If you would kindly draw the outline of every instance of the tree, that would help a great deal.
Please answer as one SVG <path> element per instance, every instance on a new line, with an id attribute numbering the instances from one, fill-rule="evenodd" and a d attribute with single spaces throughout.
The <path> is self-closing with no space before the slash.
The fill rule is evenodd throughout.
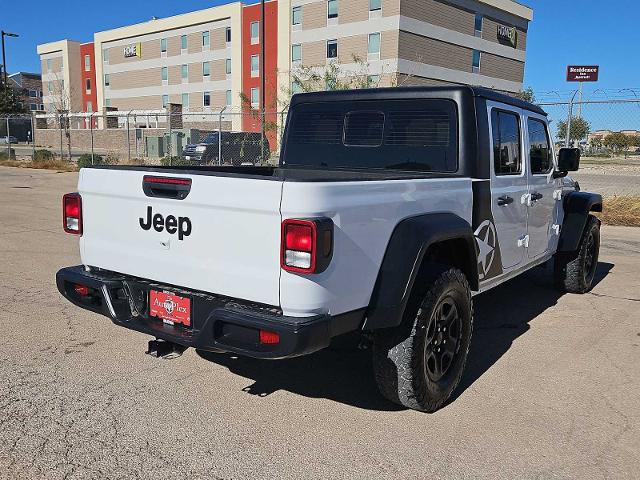
<path id="1" fill-rule="evenodd" d="M 520 99 L 531 103 L 535 103 L 535 94 L 532 88 L 533 87 L 529 87 L 524 90 L 516 94 L 516 97 Z"/>
<path id="2" fill-rule="evenodd" d="M 582 117 L 572 116 L 571 119 L 570 136 L 569 140 L 572 142 L 581 140 L 587 137 L 591 131 L 591 126 L 589 122 Z M 557 138 L 564 140 L 567 138 L 567 122 L 563 120 L 558 122 L 557 127 Z"/>
<path id="3" fill-rule="evenodd" d="M 628 154 L 629 147 L 633 145 L 634 141 L 631 137 L 625 134 L 620 132 L 616 132 L 609 135 L 604 139 L 604 145 L 611 149 L 616 153 L 624 152 L 625 159 Z"/>
<path id="4" fill-rule="evenodd" d="M 20 105 L 20 99 L 17 91 L 13 88 L 8 87 L 0 86 L 0 114 L 16 114 L 25 113 L 25 109 Z"/>
<path id="5" fill-rule="evenodd" d="M 58 128 L 64 131 L 64 136 L 66 140 L 69 159 L 71 162 L 71 143 L 70 120 L 69 116 L 71 105 L 71 97 L 74 91 L 74 87 L 70 86 L 66 89 L 64 84 L 64 80 L 60 78 L 58 74 L 55 74 L 54 80 L 51 84 L 53 89 L 50 93 L 50 102 L 52 110 L 56 115 L 55 122 Z"/>

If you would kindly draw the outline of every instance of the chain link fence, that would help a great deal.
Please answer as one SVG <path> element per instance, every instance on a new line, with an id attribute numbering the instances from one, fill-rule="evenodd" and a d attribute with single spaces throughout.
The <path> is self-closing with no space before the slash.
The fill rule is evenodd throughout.
<path id="1" fill-rule="evenodd" d="M 0 116 L 0 159 L 26 162 L 41 158 L 54 158 L 80 166 L 95 164 L 201 165 L 245 166 L 252 165 L 274 165 L 278 163 L 283 128 L 288 112 L 266 112 L 263 120 L 260 111 L 236 111 L 229 109 L 198 111 L 181 111 L 180 106 L 171 104 L 167 109 L 155 110 L 108 111 L 99 113 L 43 114 Z M 552 134 L 558 147 L 569 145 L 579 146 L 583 151 L 581 170 L 575 176 L 585 188 L 611 195 L 640 195 L 640 99 L 596 98 L 583 101 L 546 101 L 538 103 L 549 115 Z"/>
<path id="2" fill-rule="evenodd" d="M 0 117 L 0 153 L 0 159 L 35 160 L 40 156 L 53 157 L 82 166 L 92 164 L 203 165 L 238 166 L 259 165 L 274 165 L 278 163 L 281 139 L 286 112 L 267 111 L 263 115 L 258 111 L 236 111 L 226 108 L 216 111 L 187 112 L 169 108 L 160 110 L 109 111 L 98 113 L 44 113 Z"/>

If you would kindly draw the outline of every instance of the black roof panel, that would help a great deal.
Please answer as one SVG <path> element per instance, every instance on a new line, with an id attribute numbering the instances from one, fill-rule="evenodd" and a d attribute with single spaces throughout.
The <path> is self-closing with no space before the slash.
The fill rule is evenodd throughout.
<path id="1" fill-rule="evenodd" d="M 420 98 L 425 96 L 437 98 L 438 94 L 446 94 L 471 95 L 475 97 L 479 97 L 524 109 L 547 116 L 543 109 L 536 105 L 491 89 L 482 87 L 458 85 L 458 86 L 426 87 L 398 87 L 367 89 L 327 91 L 297 94 L 292 97 L 291 106 L 301 103 L 308 102 L 331 101 L 373 100 L 380 99 Z"/>

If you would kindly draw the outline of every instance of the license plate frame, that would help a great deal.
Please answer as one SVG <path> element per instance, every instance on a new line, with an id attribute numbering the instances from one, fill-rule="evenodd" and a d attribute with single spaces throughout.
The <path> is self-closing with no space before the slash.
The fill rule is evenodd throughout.
<path id="1" fill-rule="evenodd" d="M 181 325 L 188 328 L 192 327 L 191 314 L 192 303 L 191 298 L 178 295 L 176 293 L 166 290 L 157 290 L 151 289 L 149 292 L 149 316 L 157 318 L 168 325 Z"/>

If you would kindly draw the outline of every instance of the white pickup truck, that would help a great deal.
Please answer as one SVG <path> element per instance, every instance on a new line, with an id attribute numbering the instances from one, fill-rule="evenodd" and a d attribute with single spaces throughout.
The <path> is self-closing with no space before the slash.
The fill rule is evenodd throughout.
<path id="1" fill-rule="evenodd" d="M 394 402 L 422 411 L 435 411 L 447 401 L 461 379 L 471 340 L 473 318 L 472 297 L 552 259 L 557 283 L 566 292 L 584 293 L 591 288 L 598 260 L 600 222 L 589 212 L 602 210 L 601 196 L 581 191 L 566 175 L 579 167 L 579 150 L 562 148 L 556 157 L 545 112 L 534 105 L 484 89 L 465 87 L 427 88 L 423 87 L 314 93 L 294 96 L 284 135 L 280 164 L 276 167 L 187 167 L 113 166 L 81 169 L 77 193 L 65 195 L 63 205 L 64 230 L 79 236 L 82 265 L 60 269 L 57 275 L 57 289 L 73 304 L 106 316 L 117 325 L 152 335 L 149 350 L 159 356 L 174 356 L 188 347 L 272 359 L 305 355 L 327 347 L 333 337 L 357 330 L 372 341 L 375 375 L 381 393 Z"/>

